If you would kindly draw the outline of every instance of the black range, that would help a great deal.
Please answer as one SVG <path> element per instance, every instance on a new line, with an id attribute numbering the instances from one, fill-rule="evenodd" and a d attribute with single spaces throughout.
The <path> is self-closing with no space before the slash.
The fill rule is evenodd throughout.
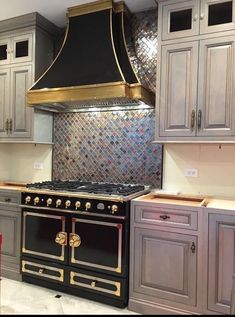
<path id="1" fill-rule="evenodd" d="M 24 281 L 55 289 L 120 307 L 126 307 L 128 299 L 129 226 L 130 206 L 130 200 L 150 191 L 149 186 L 134 184 L 124 184 L 72 181 L 50 181 L 38 183 L 28 184 L 26 189 L 22 194 L 23 233 L 22 246 L 22 275 Z"/>

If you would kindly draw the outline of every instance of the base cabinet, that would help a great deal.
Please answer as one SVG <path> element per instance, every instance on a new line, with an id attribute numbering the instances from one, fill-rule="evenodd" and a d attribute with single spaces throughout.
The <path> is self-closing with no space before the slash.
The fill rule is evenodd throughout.
<path id="1" fill-rule="evenodd" d="M 208 308 L 213 311 L 220 313 L 229 314 L 230 312 L 230 305 L 232 286 L 232 277 L 235 272 L 235 216 L 213 214 L 209 214 L 209 251 L 208 249 L 209 263 L 208 288 Z"/>
<path id="2" fill-rule="evenodd" d="M 140 228 L 135 228 L 134 239 L 135 243 L 134 250 L 135 263 L 134 270 L 134 290 L 140 294 L 159 298 L 185 304 L 196 306 L 196 261 L 197 257 L 193 246 L 197 245 L 197 237 L 190 235 L 172 233 L 156 230 L 152 230 Z"/>
<path id="3" fill-rule="evenodd" d="M 235 201 L 233 210 L 226 210 L 200 206 L 196 207 L 173 204 L 155 203 L 150 199 L 143 196 L 132 200 L 131 204 L 130 243 L 130 266 L 129 309 L 142 314 L 230 314 L 230 308 L 232 293 L 233 276 L 235 275 Z"/>
<path id="4" fill-rule="evenodd" d="M 21 208 L 19 207 L 20 199 L 20 192 L 12 192 L 0 191 L 0 230 L 2 237 L 1 272 L 1 276 L 17 280 L 21 280 L 20 267 L 20 253 L 21 231 Z"/>

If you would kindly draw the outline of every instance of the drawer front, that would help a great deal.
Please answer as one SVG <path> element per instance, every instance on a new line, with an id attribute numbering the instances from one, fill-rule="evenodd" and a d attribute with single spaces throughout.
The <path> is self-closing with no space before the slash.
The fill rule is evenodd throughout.
<path id="1" fill-rule="evenodd" d="M 12 204 L 10 203 L 16 204 L 20 204 L 20 192 L 14 192 L 8 191 L 10 192 L 6 191 L 0 191 L 0 203 L 4 203 L 8 204 L 6 203 Z"/>
<path id="2" fill-rule="evenodd" d="M 174 227 L 193 230 L 197 230 L 198 226 L 198 215 L 196 211 L 172 209 L 166 208 L 147 207 L 139 206 L 135 206 L 134 212 L 134 216 L 135 222 L 140 223 L 154 225 L 166 226 L 170 227 Z"/>
<path id="3" fill-rule="evenodd" d="M 25 274 L 42 279 L 51 280 L 63 283 L 64 281 L 64 270 L 50 265 L 46 265 L 35 262 L 34 261 L 22 260 L 22 273 Z"/>
<path id="4" fill-rule="evenodd" d="M 85 292 L 86 291 L 98 294 L 105 297 L 109 297 L 114 299 L 121 300 L 125 299 L 127 296 L 127 291 L 128 287 L 127 280 L 128 279 L 111 276 L 105 274 L 101 274 L 96 272 L 84 270 L 79 269 L 79 270 L 74 269 L 69 272 L 69 286 L 78 289 Z"/>

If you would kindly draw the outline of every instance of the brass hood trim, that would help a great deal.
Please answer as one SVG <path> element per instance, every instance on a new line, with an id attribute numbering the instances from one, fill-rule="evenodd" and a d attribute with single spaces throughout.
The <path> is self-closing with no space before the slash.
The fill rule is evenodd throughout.
<path id="1" fill-rule="evenodd" d="M 104 99 L 121 98 L 126 97 L 132 99 L 139 99 L 147 103 L 152 104 L 154 101 L 151 92 L 139 84 L 130 85 L 126 83 L 118 82 L 114 83 L 95 85 L 57 88 L 47 89 L 32 90 L 27 93 L 27 101 L 30 106 L 35 105 L 51 103 L 60 103 L 64 104 L 78 101 L 91 100 Z"/>

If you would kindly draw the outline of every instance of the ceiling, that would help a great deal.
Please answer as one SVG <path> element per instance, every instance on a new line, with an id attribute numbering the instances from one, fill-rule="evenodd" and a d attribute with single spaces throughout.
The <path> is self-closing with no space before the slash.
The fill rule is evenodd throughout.
<path id="1" fill-rule="evenodd" d="M 36 11 L 60 27 L 64 27 L 66 23 L 66 12 L 68 7 L 74 6 L 95 1 L 93 0 L 30 0 L 1 0 L 0 20 L 4 20 L 10 18 L 28 13 L 34 12 Z M 124 0 L 131 12 L 137 12 L 157 7 L 156 0 Z M 114 2 L 118 2 L 120 0 L 114 0 Z"/>

